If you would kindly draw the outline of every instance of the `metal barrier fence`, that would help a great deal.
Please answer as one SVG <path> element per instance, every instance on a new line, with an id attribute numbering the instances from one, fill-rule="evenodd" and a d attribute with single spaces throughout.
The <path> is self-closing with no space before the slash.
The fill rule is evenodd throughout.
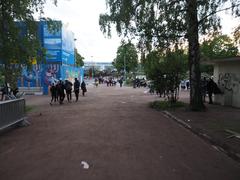
<path id="1" fill-rule="evenodd" d="M 25 99 L 21 98 L 22 99 L 17 99 L 5 101 L 1 101 L 0 104 L 0 130 L 4 129 L 12 125 L 24 120 L 25 116 Z"/>

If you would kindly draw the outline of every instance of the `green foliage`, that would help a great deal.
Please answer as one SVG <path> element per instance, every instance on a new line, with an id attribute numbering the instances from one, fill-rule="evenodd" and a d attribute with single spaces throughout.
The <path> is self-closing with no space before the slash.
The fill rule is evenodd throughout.
<path id="1" fill-rule="evenodd" d="M 75 49 L 75 63 L 77 67 L 81 67 L 84 66 L 84 60 L 83 62 L 84 58 L 84 57 L 81 56 L 78 52 L 76 48 Z"/>
<path id="2" fill-rule="evenodd" d="M 158 48 L 171 49 L 176 44 L 181 44 L 187 40 L 189 47 L 189 68 L 191 85 L 190 98 L 190 103 L 191 109 L 195 109 L 195 110 L 204 108 L 200 91 L 200 68 L 199 33 L 204 34 L 208 33 L 210 31 L 220 29 L 220 19 L 216 13 L 225 10 L 232 10 L 233 14 L 240 17 L 240 0 L 175 0 L 170 1 L 162 0 L 146 0 L 148 1 L 140 0 L 107 0 L 107 5 L 109 9 L 108 13 L 102 14 L 100 16 L 99 22 L 101 30 L 109 35 L 111 32 L 111 24 L 115 24 L 117 32 L 121 35 L 127 36 L 130 35 L 137 36 L 138 41 L 138 46 L 142 52 L 146 51 L 150 51 L 154 48 Z M 225 4 L 230 6 L 226 8 L 222 8 Z"/>
<path id="3" fill-rule="evenodd" d="M 173 103 L 168 101 L 155 101 L 151 103 L 150 102 L 150 107 L 151 107 L 158 110 L 166 110 L 178 108 L 182 107 L 186 107 L 186 104 L 182 102 L 178 101 Z"/>
<path id="4" fill-rule="evenodd" d="M 238 26 L 234 29 L 234 30 L 233 34 L 235 43 L 239 46 L 240 46 L 240 25 Z"/>
<path id="5" fill-rule="evenodd" d="M 235 46 L 233 41 L 229 36 L 225 35 L 216 35 L 218 36 L 214 36 L 212 39 L 204 41 L 201 46 L 200 51 L 201 49 L 201 54 L 203 59 L 217 59 L 222 58 L 233 57 L 237 56 L 238 52 L 238 48 Z"/>
<path id="6" fill-rule="evenodd" d="M 126 72 L 134 72 L 136 69 L 138 65 L 138 58 L 137 51 L 134 45 L 130 42 L 126 43 L 123 41 L 122 41 L 120 46 L 118 47 L 116 59 L 115 57 L 113 64 L 115 68 L 116 68 L 118 72 L 124 72 L 124 63 L 125 61 L 126 68 Z"/>
<path id="7" fill-rule="evenodd" d="M 172 1 L 158 0 L 150 0 L 146 1 L 140 0 L 107 0 L 107 6 L 109 9 L 108 13 L 101 14 L 99 18 L 99 24 L 101 29 L 104 33 L 111 34 L 111 24 L 115 24 L 117 32 L 121 35 L 128 35 L 126 34 L 134 35 L 139 37 L 139 43 L 142 48 L 146 48 L 150 50 L 152 46 L 168 47 L 172 43 L 180 42 L 186 37 L 189 25 L 188 10 L 193 10 L 193 8 L 189 2 L 185 0 Z M 208 33 L 211 30 L 215 30 L 220 28 L 220 19 L 215 12 L 220 11 L 220 9 L 224 4 L 231 2 L 232 9 L 238 16 L 240 0 L 202 0 L 196 2 L 197 10 L 199 31 L 204 34 Z M 192 2 L 195 3 L 195 0 Z"/>
<path id="8" fill-rule="evenodd" d="M 41 46 L 38 36 L 37 31 L 38 30 L 37 23 L 33 16 L 35 12 L 43 13 L 43 7 L 46 0 L 23 0 L 19 1 L 15 0 L 1 0 L 0 5 L 0 63 L 3 64 L 3 73 L 6 81 L 12 83 L 16 83 L 16 79 L 17 78 L 13 79 L 13 72 L 17 73 L 21 72 L 21 66 L 14 66 L 11 64 L 15 64 L 27 65 L 29 68 L 32 64 L 33 59 L 38 61 L 42 59 L 45 55 L 45 50 Z M 52 1 L 56 4 L 56 0 Z"/>
<path id="9" fill-rule="evenodd" d="M 204 60 L 219 59 L 224 58 L 233 57 L 237 56 L 238 52 L 238 50 L 237 46 L 235 46 L 233 41 L 229 36 L 225 35 L 217 34 L 213 34 L 213 36 L 203 42 L 200 47 L 201 54 L 201 58 L 204 62 Z M 213 65 L 209 65 L 201 64 L 200 68 L 201 70 L 201 72 L 205 72 L 208 74 L 212 75 L 213 73 Z"/>
<path id="10" fill-rule="evenodd" d="M 133 80 L 131 78 L 129 79 L 130 78 L 126 79 L 125 84 L 125 85 L 130 86 L 132 87 L 133 85 Z"/>
<path id="11" fill-rule="evenodd" d="M 148 79 L 152 80 L 153 86 L 155 90 L 161 94 L 163 93 L 167 93 L 168 99 L 173 102 L 177 101 L 177 93 L 180 82 L 185 77 L 187 69 L 187 55 L 183 53 L 185 52 L 182 50 L 178 50 L 174 51 L 169 51 L 165 53 L 164 53 L 160 51 L 154 51 L 148 54 L 146 58 L 147 59 L 143 59 L 143 64 L 146 75 L 147 75 Z"/>

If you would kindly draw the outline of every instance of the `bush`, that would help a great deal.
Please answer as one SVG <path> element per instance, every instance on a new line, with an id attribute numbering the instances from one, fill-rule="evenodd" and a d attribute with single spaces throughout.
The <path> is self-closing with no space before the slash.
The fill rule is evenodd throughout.
<path id="1" fill-rule="evenodd" d="M 133 80 L 131 79 L 126 79 L 125 84 L 125 85 L 129 86 L 133 86 Z"/>
<path id="2" fill-rule="evenodd" d="M 184 107 L 187 105 L 184 103 L 179 101 L 172 103 L 174 102 L 166 101 L 155 101 L 150 103 L 150 107 L 155 109 L 162 110 L 172 109 L 177 108 Z"/>

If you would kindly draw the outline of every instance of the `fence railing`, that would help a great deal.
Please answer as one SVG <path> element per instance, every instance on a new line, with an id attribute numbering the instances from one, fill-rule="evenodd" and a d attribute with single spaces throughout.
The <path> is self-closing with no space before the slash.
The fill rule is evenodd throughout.
<path id="1" fill-rule="evenodd" d="M 5 101 L 0 101 L 0 130 L 4 129 L 19 122 L 24 120 L 25 116 L 25 99 L 21 98 L 22 99 L 17 99 Z"/>

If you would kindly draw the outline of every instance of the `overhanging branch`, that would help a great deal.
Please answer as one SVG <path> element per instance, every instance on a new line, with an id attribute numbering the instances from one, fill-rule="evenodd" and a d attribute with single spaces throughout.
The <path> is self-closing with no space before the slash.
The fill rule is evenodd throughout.
<path id="1" fill-rule="evenodd" d="M 201 24 L 204 20 L 213 15 L 217 13 L 231 9 L 234 7 L 240 6 L 240 2 L 239 4 L 237 4 L 233 6 L 232 6 L 222 9 L 215 11 L 207 15 L 200 20 L 199 19 L 198 24 Z"/>

